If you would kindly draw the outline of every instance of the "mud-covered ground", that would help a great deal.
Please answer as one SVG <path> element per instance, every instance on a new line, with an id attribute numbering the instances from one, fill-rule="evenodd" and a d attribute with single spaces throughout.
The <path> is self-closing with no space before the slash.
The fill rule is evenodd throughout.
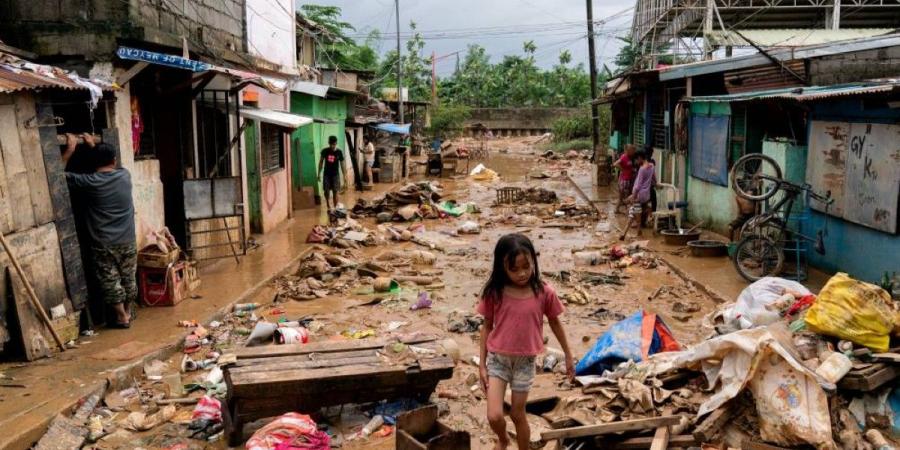
<path id="1" fill-rule="evenodd" d="M 403 267 L 437 277 L 431 293 L 432 308 L 412 311 L 408 308 L 421 288 L 406 285 L 398 298 L 367 306 L 358 306 L 374 297 L 358 293 L 367 281 L 351 278 L 338 282 L 347 286 L 343 289 L 331 289 L 323 298 L 292 300 L 282 291 L 277 304 L 265 305 L 255 313 L 259 317 L 312 318 L 310 341 L 329 340 L 349 331 L 373 330 L 376 336 L 392 333 L 422 332 L 442 334 L 455 340 L 462 351 L 452 379 L 441 382 L 431 401 L 439 404 L 446 424 L 472 433 L 472 449 L 491 448 L 492 434 L 486 423 L 484 394 L 474 387 L 478 368 L 469 362 L 478 352 L 478 332 L 448 332 L 448 319 L 473 314 L 479 293 L 489 274 L 494 243 L 504 234 L 518 232 L 529 235 L 538 250 L 541 271 L 567 304 L 562 320 L 575 357 L 581 357 L 610 325 L 642 308 L 661 315 L 682 345 L 701 341 L 710 331 L 701 325 L 703 316 L 715 308 L 714 300 L 677 275 L 651 251 L 643 250 L 621 262 L 586 265 L 576 264 L 575 251 L 607 252 L 610 246 L 620 244 L 618 237 L 627 218 L 613 213 L 616 193 L 610 189 L 593 190 L 589 176 L 590 163 L 581 157 L 553 159 L 542 158 L 533 138 L 492 141 L 491 156 L 482 163 L 499 174 L 499 179 L 479 182 L 468 177 L 430 179 L 443 185 L 443 197 L 462 203 L 475 202 L 481 212 L 456 218 L 424 220 L 424 238 L 443 247 L 432 267 Z M 170 422 L 146 433 L 118 432 L 96 444 L 101 448 L 145 446 L 163 448 L 184 443 L 184 448 L 225 447 L 223 439 L 212 444 L 184 438 L 184 425 L 176 422 L 188 420 L 192 406 L 178 406 L 178 413 Z M 394 448 L 394 436 L 347 440 L 368 420 L 355 405 L 325 410 L 320 418 L 343 442 L 343 448 Z M 493 207 L 498 187 L 538 187 L 554 191 L 559 198 L 556 204 Z M 557 395 L 561 397 L 582 395 L 580 387 L 573 389 L 561 373 L 538 373 L 532 395 Z M 229 333 L 217 346 L 221 353 L 242 342 L 241 328 L 253 328 L 247 318 L 232 318 L 217 329 L 209 330 L 214 337 Z M 345 253 L 362 262 L 388 251 L 423 250 L 422 246 L 409 242 L 385 241 Z M 575 204 L 580 212 L 593 210 L 567 181 L 566 173 L 595 201 L 600 213 L 578 218 L 552 216 L 561 204 Z M 481 227 L 481 234 L 452 236 L 465 221 L 476 221 Z M 277 280 L 265 293 L 270 299 L 286 283 L 299 278 Z M 366 228 L 380 235 L 373 217 L 357 219 Z M 183 384 L 206 375 L 207 370 L 182 374 Z M 546 324 L 547 348 L 560 348 Z M 589 278 L 620 280 L 620 284 L 580 281 Z M 177 370 L 182 355 L 168 361 L 169 370 Z M 380 194 L 366 193 L 361 197 L 370 199 Z M 548 178 L 531 178 L 539 173 Z M 410 223 L 397 223 L 404 229 Z"/>

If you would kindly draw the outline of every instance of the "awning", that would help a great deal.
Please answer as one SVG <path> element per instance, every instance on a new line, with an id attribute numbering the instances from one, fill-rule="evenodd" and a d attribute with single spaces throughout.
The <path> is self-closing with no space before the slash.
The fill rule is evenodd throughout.
<path id="1" fill-rule="evenodd" d="M 698 96 L 687 98 L 686 101 L 697 102 L 736 102 L 769 99 L 782 99 L 800 101 L 810 101 L 847 96 L 873 94 L 884 94 L 900 90 L 900 79 L 883 79 L 863 82 L 826 86 L 790 87 L 725 95 L 705 96 Z"/>
<path id="2" fill-rule="evenodd" d="M 117 56 L 121 59 L 137 61 L 179 69 L 186 70 L 197 73 L 202 72 L 213 72 L 227 75 L 237 80 L 241 83 L 254 84 L 274 93 L 282 93 L 287 85 L 287 81 L 263 76 L 254 72 L 226 67 L 172 55 L 128 47 L 118 47 Z"/>
<path id="3" fill-rule="evenodd" d="M 295 81 L 291 84 L 290 91 L 311 95 L 322 98 L 325 98 L 329 90 L 329 86 L 307 81 Z"/>
<path id="4" fill-rule="evenodd" d="M 240 106 L 240 113 L 243 117 L 261 121 L 293 130 L 305 125 L 313 123 L 313 119 L 309 117 L 286 112 L 268 109 L 260 109 L 247 106 Z"/>
<path id="5" fill-rule="evenodd" d="M 376 129 L 387 132 L 397 134 L 409 134 L 411 124 L 403 124 L 385 123 L 374 125 Z"/>

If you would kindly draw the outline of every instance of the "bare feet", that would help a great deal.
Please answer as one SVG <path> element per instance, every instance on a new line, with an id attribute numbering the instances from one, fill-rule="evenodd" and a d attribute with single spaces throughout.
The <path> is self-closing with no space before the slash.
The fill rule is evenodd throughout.
<path id="1" fill-rule="evenodd" d="M 493 450 L 506 450 L 509 445 L 510 441 L 507 439 L 508 440 L 502 441 L 498 440 L 496 444 L 494 445 Z"/>

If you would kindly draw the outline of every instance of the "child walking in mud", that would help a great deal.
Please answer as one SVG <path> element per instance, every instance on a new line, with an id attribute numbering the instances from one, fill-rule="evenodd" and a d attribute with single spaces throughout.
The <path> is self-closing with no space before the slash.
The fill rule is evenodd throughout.
<path id="1" fill-rule="evenodd" d="M 535 376 L 535 357 L 544 350 L 543 321 L 545 315 L 565 355 L 565 368 L 570 379 L 574 376 L 574 363 L 559 315 L 563 312 L 563 307 L 552 287 L 542 281 L 534 246 L 526 236 L 516 233 L 502 236 L 495 247 L 492 273 L 483 290 L 478 312 L 485 318 L 481 331 L 480 366 L 480 380 L 488 398 L 487 413 L 489 424 L 499 439 L 494 449 L 501 450 L 507 448 L 509 444 L 504 415 L 504 397 L 508 385 L 511 390 L 511 407 L 509 415 L 516 429 L 516 438 L 519 450 L 529 448 L 530 429 L 526 417 L 525 406 L 530 388 Z"/>

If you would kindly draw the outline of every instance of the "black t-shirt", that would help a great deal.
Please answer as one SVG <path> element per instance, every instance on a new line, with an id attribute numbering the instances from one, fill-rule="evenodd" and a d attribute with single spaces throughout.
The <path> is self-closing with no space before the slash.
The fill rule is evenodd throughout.
<path id="1" fill-rule="evenodd" d="M 321 151 L 321 158 L 324 163 L 324 175 L 330 177 L 337 176 L 339 165 L 344 161 L 343 153 L 341 150 L 336 148 L 333 150 L 328 146 Z"/>

